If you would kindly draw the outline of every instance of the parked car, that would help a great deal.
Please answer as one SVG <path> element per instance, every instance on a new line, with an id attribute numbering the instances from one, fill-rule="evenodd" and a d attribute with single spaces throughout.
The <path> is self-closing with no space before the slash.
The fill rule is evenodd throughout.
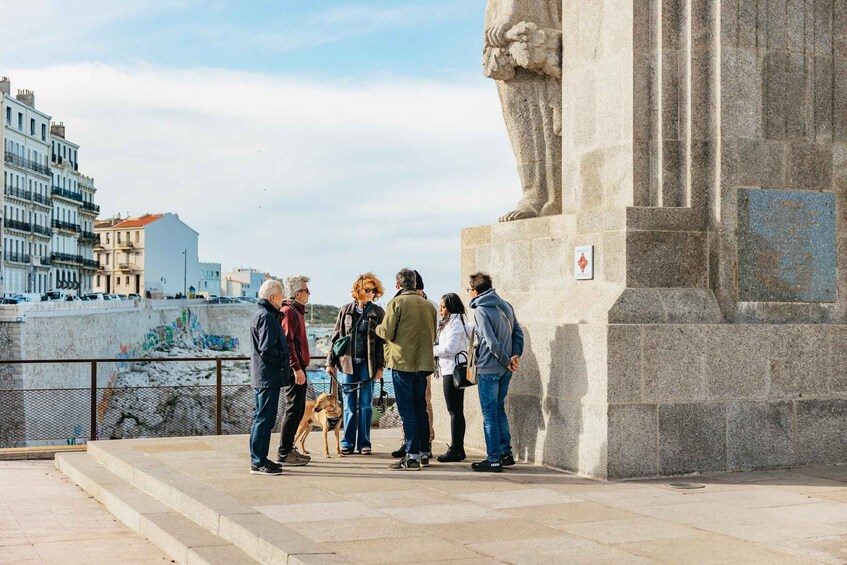
<path id="1" fill-rule="evenodd" d="M 236 299 L 231 297 L 218 297 L 208 300 L 207 299 L 207 304 L 234 304 L 240 302 Z"/>
<path id="2" fill-rule="evenodd" d="M 75 295 L 67 294 L 64 300 L 70 302 L 77 302 L 82 301 L 80 297 Z"/>
<path id="3" fill-rule="evenodd" d="M 102 301 L 107 300 L 104 294 L 100 293 L 89 293 L 84 296 L 87 300 L 92 301 Z"/>
<path id="4" fill-rule="evenodd" d="M 141 298 L 140 294 L 136 293 L 130 293 L 126 295 L 126 298 L 131 300 L 140 299 L 142 299 Z"/>
<path id="5" fill-rule="evenodd" d="M 9 305 L 13 305 L 21 303 L 23 301 L 17 298 L 12 297 L 8 297 L 1 300 L 0 299 L 0 304 Z"/>
<path id="6" fill-rule="evenodd" d="M 105 294 L 103 299 L 116 301 L 121 300 L 121 297 L 116 294 Z"/>

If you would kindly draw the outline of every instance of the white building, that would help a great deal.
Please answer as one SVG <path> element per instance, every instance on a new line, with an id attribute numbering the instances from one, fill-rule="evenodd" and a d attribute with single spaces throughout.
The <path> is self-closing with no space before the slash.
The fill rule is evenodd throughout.
<path id="1" fill-rule="evenodd" d="M 89 291 L 97 265 L 93 258 L 93 223 L 100 209 L 93 202 L 95 190 L 93 179 L 79 173 L 78 145 L 65 139 L 64 124 L 51 124 L 51 117 L 35 108 L 35 94 L 22 89 L 12 98 L 10 80 L 4 76 L 0 81 L 0 114 L 3 124 L 0 133 L 4 150 L 4 158 L 0 167 L 3 171 L 3 201 L 2 258 L 0 262 L 0 292 L 7 295 L 27 292 L 39 294 L 54 289 L 78 295 Z"/>
<path id="2" fill-rule="evenodd" d="M 250 268 L 239 268 L 234 271 L 223 273 L 221 283 L 221 295 L 235 297 L 258 297 L 258 290 L 267 278 L 271 278 L 269 274 Z"/>
<path id="3" fill-rule="evenodd" d="M 93 228 L 99 209 L 93 202 L 95 190 L 93 179 L 79 173 L 78 151 L 80 146 L 65 138 L 65 125 L 61 123 L 51 125 L 51 157 L 52 187 L 51 191 L 53 203 L 51 224 L 53 231 L 51 246 L 51 259 L 53 266 L 51 289 L 68 290 L 75 294 L 84 294 L 92 291 L 93 277 L 99 265 L 94 259 L 93 248 L 97 240 Z"/>
<path id="4" fill-rule="evenodd" d="M 198 293 L 202 293 L 204 296 L 217 295 L 221 292 L 221 263 L 200 262 L 199 265 L 199 281 L 196 289 Z"/>
<path id="5" fill-rule="evenodd" d="M 31 91 L 21 90 L 12 98 L 10 81 L 5 77 L 0 80 L 0 111 L 3 115 L 2 144 L 4 149 L 3 170 L 4 189 L 3 194 L 2 266 L 0 288 L 4 294 L 48 291 L 50 286 L 51 201 L 50 197 L 51 171 L 49 166 L 50 140 L 49 130 L 50 116 L 35 109 L 35 96 Z"/>
<path id="6" fill-rule="evenodd" d="M 170 213 L 158 214 L 146 214 L 137 218 L 103 220 L 95 223 L 94 230 L 100 240 L 95 249 L 96 259 L 101 266 L 94 279 L 94 292 L 125 294 L 137 293 L 142 295 L 149 292 L 152 297 L 186 295 L 199 280 L 198 233 L 181 221 L 177 215 Z"/>

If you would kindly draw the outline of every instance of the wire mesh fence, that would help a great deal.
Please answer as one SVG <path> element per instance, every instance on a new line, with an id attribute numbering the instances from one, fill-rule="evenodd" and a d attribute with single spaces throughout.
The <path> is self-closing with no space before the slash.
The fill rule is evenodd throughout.
<path id="1" fill-rule="evenodd" d="M 78 444 L 93 439 L 111 439 L 229 434 L 244 434 L 249 432 L 254 410 L 254 394 L 246 371 L 238 371 L 235 377 L 229 372 L 225 383 L 222 377 L 223 364 L 244 361 L 245 357 L 214 357 L 210 358 L 167 358 L 123 360 L 108 359 L 23 361 L 0 361 L 0 364 L 88 363 L 91 374 L 89 386 L 21 386 L 27 379 L 10 379 L 0 383 L 0 447 L 52 444 Z M 116 384 L 115 379 L 98 380 L 97 366 L 121 361 L 128 370 L 135 363 L 210 363 L 216 379 L 205 379 L 204 385 L 196 383 L 149 385 Z M 309 372 L 307 399 L 314 400 L 319 394 L 331 392 L 331 380 L 323 370 Z M 393 383 L 387 378 L 384 383 L 375 383 L 374 400 L 384 389 L 386 397 L 394 398 Z"/>

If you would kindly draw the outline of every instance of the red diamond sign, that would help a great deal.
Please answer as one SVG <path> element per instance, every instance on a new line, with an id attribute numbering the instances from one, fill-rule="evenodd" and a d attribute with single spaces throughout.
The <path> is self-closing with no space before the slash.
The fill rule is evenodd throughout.
<path id="1" fill-rule="evenodd" d="M 592 280 L 594 277 L 593 270 L 594 266 L 593 253 L 593 246 L 589 245 L 577 246 L 574 250 L 574 275 L 577 280 Z"/>

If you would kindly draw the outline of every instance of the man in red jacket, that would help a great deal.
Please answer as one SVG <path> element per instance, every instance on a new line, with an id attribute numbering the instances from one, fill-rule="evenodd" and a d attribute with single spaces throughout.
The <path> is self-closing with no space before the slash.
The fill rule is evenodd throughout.
<path id="1" fill-rule="evenodd" d="M 283 316 L 281 324 L 289 346 L 291 371 L 294 375 L 294 383 L 282 388 L 283 401 L 280 444 L 278 451 L 278 462 L 285 466 L 304 466 L 310 461 L 310 457 L 300 453 L 293 448 L 295 433 L 305 411 L 307 384 L 305 371 L 311 361 L 305 321 L 305 308 L 311 294 L 308 287 L 309 277 L 298 275 L 285 279 L 285 299 L 280 310 Z"/>

